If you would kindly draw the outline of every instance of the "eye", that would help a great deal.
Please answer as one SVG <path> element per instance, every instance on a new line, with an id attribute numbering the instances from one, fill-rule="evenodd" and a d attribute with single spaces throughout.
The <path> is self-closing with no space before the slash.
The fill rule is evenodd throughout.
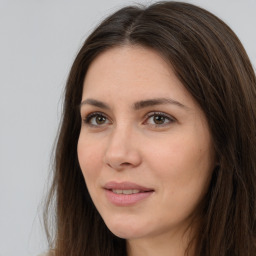
<path id="1" fill-rule="evenodd" d="M 107 116 L 102 113 L 98 112 L 95 112 L 90 114 L 84 119 L 84 123 L 87 125 L 93 126 L 96 127 L 103 126 L 110 123 L 110 122 Z"/>
<path id="2" fill-rule="evenodd" d="M 152 125 L 156 127 L 162 127 L 174 122 L 176 120 L 171 116 L 161 112 L 155 112 L 153 113 L 149 113 L 145 122 L 150 125 Z"/>

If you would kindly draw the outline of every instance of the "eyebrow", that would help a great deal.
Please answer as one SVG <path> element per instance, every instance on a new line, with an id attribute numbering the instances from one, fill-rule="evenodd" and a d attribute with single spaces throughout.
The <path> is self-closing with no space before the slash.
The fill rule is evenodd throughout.
<path id="1" fill-rule="evenodd" d="M 84 105 L 88 104 L 94 106 L 104 109 L 108 109 L 109 111 L 110 107 L 108 105 L 100 101 L 93 99 L 87 99 L 83 101 L 80 103 L 80 108 Z"/>
<path id="2" fill-rule="evenodd" d="M 141 101 L 134 103 L 134 109 L 137 110 L 148 107 L 158 105 L 173 104 L 180 107 L 184 108 L 188 108 L 186 106 L 179 102 L 170 98 L 157 98 L 155 99 L 150 99 Z"/>
<path id="3" fill-rule="evenodd" d="M 170 98 L 156 98 L 154 99 L 149 99 L 136 102 L 135 102 L 133 106 L 134 110 L 138 110 L 144 108 L 152 106 L 170 104 L 172 104 L 185 109 L 188 109 L 188 107 L 181 103 L 177 101 Z M 80 105 L 80 109 L 83 105 L 87 105 L 87 104 L 98 107 L 104 109 L 110 110 L 110 108 L 106 103 L 93 99 L 87 99 L 83 101 L 82 101 Z"/>

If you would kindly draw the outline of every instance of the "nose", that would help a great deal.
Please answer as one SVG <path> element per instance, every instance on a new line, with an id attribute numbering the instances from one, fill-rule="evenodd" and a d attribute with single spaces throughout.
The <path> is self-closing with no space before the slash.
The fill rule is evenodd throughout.
<path id="1" fill-rule="evenodd" d="M 120 170 L 132 168 L 139 166 L 141 163 L 141 156 L 137 139 L 136 132 L 130 129 L 123 127 L 116 127 L 109 136 L 109 140 L 106 149 L 104 157 L 104 163 L 110 167 L 116 170 Z"/>

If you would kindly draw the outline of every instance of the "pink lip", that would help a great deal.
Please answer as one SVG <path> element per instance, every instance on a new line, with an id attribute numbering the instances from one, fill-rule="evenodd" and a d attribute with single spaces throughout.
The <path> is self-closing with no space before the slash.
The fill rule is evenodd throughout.
<path id="1" fill-rule="evenodd" d="M 128 182 L 120 182 L 122 183 L 114 182 L 108 182 L 104 187 L 106 196 L 108 200 L 112 203 L 117 206 L 128 206 L 133 205 L 144 199 L 148 198 L 149 196 L 153 194 L 154 190 L 150 188 L 144 187 L 140 185 L 134 183 Z M 113 190 L 137 190 L 141 191 L 139 193 L 131 194 L 117 194 L 112 191 Z"/>
<path id="2" fill-rule="evenodd" d="M 151 191 L 154 189 L 150 188 L 144 187 L 140 185 L 134 183 L 128 182 L 116 182 L 112 181 L 105 184 L 104 188 L 108 190 L 114 190 L 112 189 L 119 190 L 127 190 L 136 189 L 144 192 L 145 191 Z"/>

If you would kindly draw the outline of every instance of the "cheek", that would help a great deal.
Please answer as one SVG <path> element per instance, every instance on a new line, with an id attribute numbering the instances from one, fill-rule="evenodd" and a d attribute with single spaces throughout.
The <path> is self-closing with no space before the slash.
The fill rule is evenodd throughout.
<path id="1" fill-rule="evenodd" d="M 78 142 L 77 149 L 78 158 L 81 170 L 86 181 L 94 178 L 97 174 L 99 170 L 98 166 L 102 163 L 102 159 L 100 147 L 100 143 L 94 143 L 89 140 L 84 138 L 84 136 L 80 135 Z"/>
<path id="2" fill-rule="evenodd" d="M 189 166 L 192 168 L 195 165 L 201 165 L 201 163 L 209 161 L 209 155 L 208 157 L 209 147 L 204 147 L 197 141 L 195 139 L 187 138 L 184 136 L 180 137 L 176 136 L 170 136 L 170 138 L 164 138 L 162 142 L 161 140 L 151 142 L 151 146 L 145 147 L 145 152 L 150 158 L 152 163 L 154 162 L 158 165 L 165 167 L 169 170 L 173 167 L 178 166 L 176 167 Z"/>
<path id="3" fill-rule="evenodd" d="M 148 150 L 148 157 L 151 166 L 157 176 L 161 177 L 162 187 L 168 188 L 168 192 L 178 193 L 182 190 L 184 193 L 188 193 L 202 189 L 204 191 L 211 176 L 211 171 L 213 168 L 213 156 L 211 143 L 209 138 L 204 138 L 200 141 L 200 137 L 192 136 L 174 136 L 169 140 L 152 145 L 152 150 Z"/>
<path id="4" fill-rule="evenodd" d="M 173 139 L 171 146 L 166 147 L 155 156 L 155 161 L 151 161 L 152 169 L 157 170 L 156 174 L 156 180 L 161 181 L 158 185 L 161 192 L 160 204 L 164 206 L 164 216 L 168 219 L 170 215 L 174 218 L 181 219 L 185 218 L 191 214 L 202 199 L 207 191 L 212 173 L 212 161 L 210 148 L 202 148 L 197 145 L 186 142 L 184 145 L 180 139 L 178 144 Z"/>

